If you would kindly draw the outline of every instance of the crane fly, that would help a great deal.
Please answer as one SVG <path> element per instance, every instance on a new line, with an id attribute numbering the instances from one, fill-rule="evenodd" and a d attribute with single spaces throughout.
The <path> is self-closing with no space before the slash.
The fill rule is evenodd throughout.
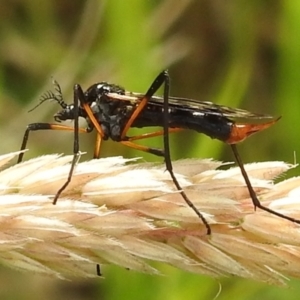
<path id="1" fill-rule="evenodd" d="M 211 234 L 211 228 L 207 221 L 190 200 L 180 185 L 173 171 L 170 152 L 169 139 L 169 133 L 176 132 L 187 129 L 193 130 L 219 140 L 230 145 L 234 156 L 243 176 L 255 209 L 259 208 L 277 216 L 300 224 L 300 221 L 263 206 L 258 199 L 247 174 L 240 156 L 237 150 L 236 144 L 242 141 L 252 134 L 264 130 L 279 120 L 267 115 L 252 113 L 248 111 L 219 105 L 209 102 L 169 96 L 170 82 L 168 71 L 163 71 L 156 78 L 146 93 L 142 94 L 125 91 L 123 87 L 105 82 L 100 82 L 92 85 L 84 92 L 79 84 L 75 84 L 73 89 L 74 93 L 73 104 L 68 104 L 64 102 L 60 86 L 55 82 L 56 93 L 49 92 L 44 95 L 37 106 L 46 101 L 54 100 L 63 108 L 53 116 L 58 123 L 33 123 L 28 125 L 24 135 L 21 150 L 25 150 L 28 140 L 30 131 L 45 130 L 68 130 L 74 132 L 73 159 L 68 177 L 64 185 L 59 189 L 54 198 L 53 204 L 55 204 L 61 194 L 70 183 L 75 166 L 79 156 L 79 132 L 89 133 L 95 129 L 97 133 L 94 152 L 94 158 L 100 158 L 101 141 L 110 139 L 132 148 L 164 157 L 167 171 L 169 172 L 176 187 L 187 204 L 197 215 L 201 219 L 207 230 L 207 234 Z M 136 144 L 135 141 L 156 136 L 163 136 L 164 149 L 158 149 L 142 145 Z M 127 136 L 129 129 L 135 127 L 139 128 L 161 126 L 162 130 L 134 136 Z M 87 128 L 79 128 L 78 117 L 84 118 L 87 123 Z M 74 127 L 58 124 L 66 120 L 74 120 Z M 164 85 L 163 98 L 153 95 Z M 20 153 L 18 162 L 21 162 L 24 154 Z M 238 123 L 235 119 L 244 120 Z"/>

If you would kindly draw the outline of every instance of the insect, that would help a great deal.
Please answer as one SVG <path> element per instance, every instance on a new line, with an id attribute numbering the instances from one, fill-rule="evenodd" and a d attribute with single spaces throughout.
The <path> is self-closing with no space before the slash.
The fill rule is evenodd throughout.
<path id="1" fill-rule="evenodd" d="M 94 157 L 99 158 L 101 141 L 109 139 L 123 144 L 129 147 L 164 157 L 167 170 L 170 174 L 176 187 L 180 192 L 187 205 L 192 208 L 204 224 L 207 230 L 207 234 L 211 233 L 210 225 L 189 199 L 174 175 L 171 161 L 169 141 L 169 134 L 186 129 L 194 130 L 226 143 L 230 145 L 237 163 L 240 168 L 246 184 L 255 209 L 259 208 L 277 216 L 300 224 L 300 221 L 265 207 L 260 203 L 252 186 L 236 147 L 236 144 L 247 138 L 248 136 L 267 128 L 279 120 L 270 116 L 252 113 L 245 110 L 237 109 L 197 100 L 169 96 L 170 81 L 168 71 L 163 71 L 156 78 L 146 93 L 142 94 L 125 91 L 122 87 L 104 82 L 93 84 L 84 92 L 79 84 L 74 84 L 74 100 L 71 105 L 64 102 L 60 86 L 55 82 L 56 93 L 49 92 L 44 95 L 38 105 L 49 100 L 54 100 L 61 106 L 62 110 L 55 114 L 54 119 L 59 123 L 33 123 L 28 125 L 23 138 L 21 149 L 25 150 L 30 132 L 40 130 L 70 130 L 74 132 L 73 159 L 67 180 L 54 197 L 53 204 L 57 202 L 60 195 L 70 182 L 79 154 L 79 131 L 88 133 L 95 129 L 97 134 L 94 152 Z M 164 150 L 144 146 L 134 143 L 138 140 L 155 136 L 163 136 Z M 127 135 L 129 129 L 133 127 L 140 127 L 161 126 L 162 130 L 134 136 Z M 79 128 L 78 120 L 80 116 L 87 121 L 87 128 Z M 74 120 L 74 127 L 57 124 L 66 120 Z M 163 97 L 154 96 L 158 89 L 164 85 Z M 243 119 L 247 122 L 237 123 L 234 119 Z M 22 161 L 24 153 L 20 153 L 18 162 Z M 260 119 L 264 123 L 257 123 Z"/>

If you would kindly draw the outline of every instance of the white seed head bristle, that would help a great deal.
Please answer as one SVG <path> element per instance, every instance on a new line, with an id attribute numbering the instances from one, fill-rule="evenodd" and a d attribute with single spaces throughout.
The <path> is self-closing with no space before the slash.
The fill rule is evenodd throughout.
<path id="1" fill-rule="evenodd" d="M 52 204 L 54 197 L 68 177 L 73 156 L 47 155 L 8 167 L 8 163 L 20 152 L 0 156 L 0 259 L 2 264 L 23 271 L 29 271 L 57 278 L 96 277 L 96 264 L 113 264 L 133 270 L 154 274 L 160 273 L 151 265 L 151 261 L 162 262 L 190 272 L 208 275 L 214 277 L 232 275 L 284 286 L 287 277 L 300 277 L 300 225 L 270 214 L 259 209 L 255 210 L 239 168 L 216 169 L 224 164 L 210 160 L 186 160 L 174 162 L 174 169 L 177 179 L 191 201 L 211 226 L 212 234 L 207 236 L 207 229 L 196 214 L 186 203 L 175 187 L 164 165 L 140 164 L 134 159 L 114 157 L 79 163 L 75 167 L 71 182 L 59 197 L 56 205 Z M 245 166 L 253 187 L 263 205 L 293 218 L 300 219 L 300 176 L 274 184 L 273 180 L 294 166 L 281 162 L 263 162 Z"/>

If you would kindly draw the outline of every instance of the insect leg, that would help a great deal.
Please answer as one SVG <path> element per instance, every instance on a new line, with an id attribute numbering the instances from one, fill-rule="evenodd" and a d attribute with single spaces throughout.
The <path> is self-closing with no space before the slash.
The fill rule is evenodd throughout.
<path id="1" fill-rule="evenodd" d="M 75 136 L 73 150 L 74 155 L 71 167 L 70 173 L 69 173 L 67 182 L 65 183 L 63 187 L 59 190 L 54 199 L 53 204 L 56 204 L 58 198 L 61 193 L 66 187 L 70 181 L 73 173 L 74 165 L 75 165 L 79 155 L 79 151 L 78 132 L 82 132 L 87 133 L 86 129 L 80 128 L 78 128 L 78 123 L 77 126 L 77 134 L 75 134 L 76 131 L 75 131 L 73 127 L 58 124 L 42 123 L 33 123 L 28 125 L 24 135 L 21 147 L 20 151 L 21 150 L 25 150 L 29 137 L 29 135 L 31 131 L 45 130 L 55 130 L 74 131 Z M 24 152 L 23 152 L 19 154 L 19 156 L 17 162 L 18 163 L 22 162 L 24 156 Z"/>
<path id="2" fill-rule="evenodd" d="M 208 223 L 204 217 L 197 209 L 194 205 L 188 198 L 186 194 L 182 189 L 174 174 L 172 165 L 171 161 L 169 145 L 169 132 L 173 131 L 171 128 L 170 130 L 168 122 L 169 112 L 169 106 L 168 102 L 169 96 L 169 75 L 167 71 L 162 71 L 156 78 L 130 117 L 123 130 L 121 134 L 121 143 L 127 146 L 137 149 L 152 153 L 161 156 L 165 157 L 166 170 L 167 169 L 176 187 L 187 204 L 197 215 L 201 219 L 205 226 L 207 230 L 207 234 L 211 234 L 211 229 Z M 126 136 L 127 133 L 136 119 L 146 106 L 148 102 L 155 93 L 164 83 L 164 122 L 163 131 L 158 134 L 152 132 L 152 136 L 159 135 L 164 135 L 164 151 L 157 152 L 156 149 L 144 147 L 144 149 L 141 149 L 142 146 L 137 145 L 131 142 Z M 131 140 L 140 139 L 133 137 Z M 178 131 L 180 129 L 175 129 L 173 130 Z"/>
<path id="3" fill-rule="evenodd" d="M 97 132 L 97 135 L 94 150 L 94 158 L 99 158 L 100 156 L 100 154 L 101 142 L 104 136 L 104 133 L 100 123 L 96 118 L 91 108 L 89 103 L 86 102 L 83 92 L 80 86 L 79 85 L 75 85 L 76 89 L 78 90 L 78 94 L 81 105 L 85 111 L 91 122 L 95 128 Z"/>
<path id="4" fill-rule="evenodd" d="M 97 132 L 96 140 L 94 148 L 94 154 L 93 158 L 98 158 L 96 159 L 100 158 L 100 152 L 102 139 L 100 134 Z"/>
<path id="5" fill-rule="evenodd" d="M 163 129 L 155 132 L 146 133 L 139 135 L 129 137 L 128 136 L 126 140 L 119 142 L 126 146 L 138 150 L 153 154 L 157 156 L 161 156 L 164 157 L 164 151 L 161 149 L 149 147 L 133 143 L 132 141 L 159 136 L 162 136 L 164 133 Z M 184 129 L 178 128 L 169 128 L 169 133 L 178 132 L 178 131 L 182 131 Z"/>
<path id="6" fill-rule="evenodd" d="M 152 132 L 134 136 L 130 137 L 127 138 L 128 141 L 140 140 L 142 139 L 155 137 L 164 135 L 164 130 L 160 130 L 158 131 Z M 185 130 L 181 128 L 169 128 L 169 133 L 179 132 L 180 131 Z"/>
<path id="7" fill-rule="evenodd" d="M 244 167 L 243 163 L 239 154 L 237 150 L 236 144 L 230 144 L 231 148 L 233 152 L 234 156 L 241 171 L 243 177 L 245 181 L 251 198 L 255 209 L 258 207 L 262 210 L 269 212 L 269 213 L 298 224 L 300 224 L 300 220 L 293 218 L 277 212 L 262 205 L 258 199 L 256 194 L 252 186 L 247 173 Z"/>
<path id="8" fill-rule="evenodd" d="M 159 76 L 161 82 L 164 82 L 164 127 L 163 125 L 164 132 L 164 141 L 165 161 L 166 167 L 176 187 L 180 192 L 181 195 L 187 204 L 197 215 L 202 221 L 206 228 L 208 236 L 211 234 L 211 228 L 204 216 L 200 213 L 193 203 L 191 202 L 186 194 L 181 187 L 173 171 L 173 166 L 172 166 L 170 150 L 169 141 L 169 100 L 170 80 L 169 75 L 167 71 L 163 71 Z M 157 84 L 157 89 L 160 87 L 159 80 Z"/>
<path id="9" fill-rule="evenodd" d="M 128 147 L 141 151 L 152 154 L 158 156 L 164 156 L 164 151 L 161 149 L 148 147 L 146 146 L 137 144 L 130 141 L 121 141 L 120 143 Z"/>
<path id="10" fill-rule="evenodd" d="M 28 125 L 26 131 L 25 131 L 20 150 L 25 150 L 26 147 L 28 142 L 30 132 L 32 131 L 45 130 L 57 130 L 70 131 L 74 131 L 74 128 L 72 127 L 67 126 L 58 124 L 44 123 L 33 123 Z M 24 152 L 23 152 L 19 154 L 17 162 L 18 163 L 22 162 L 24 156 Z M 81 133 L 82 132 L 86 132 L 85 129 L 80 128 Z"/>
<path id="11" fill-rule="evenodd" d="M 97 276 L 101 277 L 102 275 L 101 271 L 100 264 L 97 264 L 96 267 L 96 272 Z"/>
<path id="12" fill-rule="evenodd" d="M 53 200 L 53 205 L 55 205 L 56 204 L 59 197 L 63 191 L 64 191 L 71 181 L 75 166 L 80 156 L 79 147 L 79 114 L 78 101 L 82 101 L 83 98 L 84 100 L 84 95 L 81 86 L 77 84 L 75 85 L 74 86 L 73 101 L 74 109 L 74 129 L 73 127 L 74 132 L 73 153 L 73 158 L 67 180 L 66 181 L 56 194 Z"/>

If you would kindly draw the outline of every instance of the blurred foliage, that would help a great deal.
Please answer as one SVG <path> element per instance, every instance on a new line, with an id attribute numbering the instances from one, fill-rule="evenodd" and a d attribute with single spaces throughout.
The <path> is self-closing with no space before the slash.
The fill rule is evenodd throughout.
<path id="1" fill-rule="evenodd" d="M 129 2 L 118 0 L 58 1 L 16 0 L 0 2 L 0 95 L 0 116 L 1 153 L 18 150 L 26 125 L 31 122 L 50 122 L 58 107 L 53 103 L 46 103 L 30 113 L 26 112 L 34 106 L 45 91 L 51 88 L 51 75 L 61 84 L 66 99 L 72 100 L 72 86 L 78 82 L 85 88 L 98 81 L 105 80 L 118 83 L 133 91 L 144 92 L 161 69 L 169 68 L 172 79 L 171 94 L 209 101 L 283 117 L 274 127 L 248 140 L 239 147 L 245 162 L 268 160 L 282 160 L 292 162 L 300 142 L 298 137 L 300 86 L 300 42 L 299 38 L 300 18 L 300 3 L 290 0 L 264 1 L 222 0 L 145 1 L 133 0 Z M 1 270 L 0 297 L 7 299 L 33 299 L 33 293 L 44 299 L 190 299 L 214 299 L 221 285 L 222 291 L 217 299 L 297 299 L 300 291 L 297 281 L 292 281 L 290 290 L 235 278 L 221 278 L 219 282 L 207 277 L 185 273 L 166 266 L 157 266 L 167 276 L 155 277 L 111 267 L 104 268 L 105 280 L 79 280 L 67 283 L 31 275 L 27 276 L 5 269 Z M 172 135 L 172 158 L 199 157 L 233 160 L 229 147 L 193 132 L 184 132 Z M 40 154 L 57 152 L 72 153 L 72 134 L 59 132 L 35 132 L 30 137 L 28 158 Z M 158 158 L 133 152 L 116 143 L 108 142 L 103 145 L 103 155 L 143 156 L 147 160 L 157 161 Z M 87 152 L 86 158 L 92 157 L 93 139 L 93 134 L 81 136 L 81 150 Z M 161 138 L 151 140 L 151 145 L 161 146 Z M 183 141 L 188 146 L 180 147 Z"/>

